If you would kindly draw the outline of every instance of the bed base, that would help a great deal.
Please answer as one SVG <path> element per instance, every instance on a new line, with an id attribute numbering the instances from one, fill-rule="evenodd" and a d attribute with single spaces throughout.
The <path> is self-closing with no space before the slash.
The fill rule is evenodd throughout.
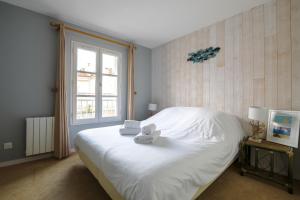
<path id="1" fill-rule="evenodd" d="M 78 155 L 85 165 L 98 181 L 102 187 L 111 198 L 113 200 L 125 200 L 118 192 L 114 187 L 111 182 L 107 179 L 102 171 L 98 168 L 96 166 L 84 153 L 77 148 Z M 200 195 L 202 193 L 216 180 L 214 180 L 209 183 L 199 188 L 193 197 L 192 200 L 196 200 Z"/>

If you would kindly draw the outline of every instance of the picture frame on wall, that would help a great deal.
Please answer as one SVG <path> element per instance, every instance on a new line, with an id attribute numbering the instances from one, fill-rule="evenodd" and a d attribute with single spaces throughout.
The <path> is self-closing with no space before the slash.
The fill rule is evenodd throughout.
<path id="1" fill-rule="evenodd" d="M 267 140 L 272 142 L 277 143 L 296 148 L 298 148 L 299 135 L 300 121 L 300 111 L 294 111 L 274 110 L 269 110 L 268 126 L 267 133 Z"/>

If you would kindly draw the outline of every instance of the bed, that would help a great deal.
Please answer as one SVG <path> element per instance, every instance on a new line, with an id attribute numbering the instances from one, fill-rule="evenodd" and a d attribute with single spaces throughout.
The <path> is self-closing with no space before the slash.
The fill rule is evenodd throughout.
<path id="1" fill-rule="evenodd" d="M 153 144 L 136 144 L 133 140 L 133 136 L 121 136 L 118 131 L 121 126 L 113 126 L 93 129 L 89 129 L 79 132 L 75 140 L 75 145 L 81 159 L 113 200 L 182 200 L 195 199 L 233 162 L 237 155 L 239 142 L 244 137 L 244 133 L 237 118 L 232 115 L 203 108 L 195 107 L 171 107 L 163 110 L 146 120 L 142 121 L 142 125 L 153 123 L 161 130 L 161 137 Z"/>

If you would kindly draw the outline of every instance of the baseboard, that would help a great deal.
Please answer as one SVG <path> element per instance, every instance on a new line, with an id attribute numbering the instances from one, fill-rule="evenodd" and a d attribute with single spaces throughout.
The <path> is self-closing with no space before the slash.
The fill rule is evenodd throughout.
<path id="1" fill-rule="evenodd" d="M 12 160 L 8 161 L 0 162 L 0 167 L 5 167 L 13 165 L 15 165 L 23 163 L 30 162 L 42 159 L 53 157 L 53 153 L 47 153 L 43 154 L 34 156 L 27 157 L 19 159 Z"/>
<path id="2" fill-rule="evenodd" d="M 0 168 L 3 167 L 15 165 L 24 163 L 29 162 L 30 162 L 42 159 L 53 157 L 53 153 L 44 153 L 46 154 L 42 154 L 34 156 L 27 157 L 13 160 L 8 161 L 0 162 Z M 71 148 L 70 150 L 70 154 L 76 153 L 76 149 L 75 148 Z"/>

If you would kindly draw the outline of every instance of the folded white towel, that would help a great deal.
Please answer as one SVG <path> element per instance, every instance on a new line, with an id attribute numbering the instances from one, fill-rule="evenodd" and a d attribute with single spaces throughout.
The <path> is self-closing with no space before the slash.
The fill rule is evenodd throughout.
<path id="1" fill-rule="evenodd" d="M 136 135 L 141 132 L 141 129 L 139 128 L 120 128 L 119 131 L 121 135 Z"/>
<path id="2" fill-rule="evenodd" d="M 134 142 L 140 144 L 147 144 L 154 143 L 160 136 L 161 132 L 160 130 L 156 130 L 158 131 L 154 131 L 151 135 L 144 135 L 140 134 L 134 137 Z"/>
<path id="3" fill-rule="evenodd" d="M 140 128 L 140 121 L 132 120 L 125 120 L 124 123 L 124 128 Z"/>
<path id="4" fill-rule="evenodd" d="M 150 124 L 148 125 L 147 125 L 143 127 L 142 128 L 142 134 L 145 135 L 152 135 L 150 134 L 154 133 L 155 129 L 156 129 L 156 125 L 154 124 Z"/>

